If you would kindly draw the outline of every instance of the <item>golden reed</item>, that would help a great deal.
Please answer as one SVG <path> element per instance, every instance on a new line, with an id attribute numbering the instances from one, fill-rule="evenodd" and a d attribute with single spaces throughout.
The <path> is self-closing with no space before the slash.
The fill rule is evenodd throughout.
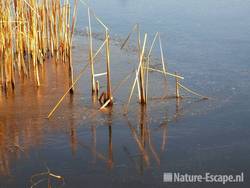
<path id="1" fill-rule="evenodd" d="M 16 74 L 20 77 L 26 77 L 27 79 L 34 78 L 38 87 L 40 84 L 40 77 L 39 75 L 40 71 L 43 67 L 46 58 L 53 57 L 58 62 L 69 63 L 69 75 L 70 81 L 69 85 L 72 85 L 73 79 L 73 71 L 71 53 L 73 34 L 76 20 L 77 0 L 75 0 L 73 17 L 71 17 L 69 0 L 64 0 L 63 5 L 61 0 L 13 0 L 1 0 L 0 3 L 0 85 L 2 90 L 6 91 L 10 88 L 15 89 L 15 82 Z"/>

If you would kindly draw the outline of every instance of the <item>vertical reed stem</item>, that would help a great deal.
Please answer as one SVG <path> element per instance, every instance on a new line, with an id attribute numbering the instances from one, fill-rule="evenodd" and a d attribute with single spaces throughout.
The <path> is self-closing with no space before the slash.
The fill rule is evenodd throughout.
<path id="1" fill-rule="evenodd" d="M 110 37 L 108 33 L 108 32 L 107 28 L 105 32 L 106 38 L 106 60 L 107 76 L 107 100 L 110 100 L 110 104 L 109 102 L 110 106 L 113 102 L 112 101 L 113 96 L 112 98 L 112 95 L 111 83 L 110 68 Z"/>
<path id="2" fill-rule="evenodd" d="M 175 76 L 176 84 L 176 98 L 180 98 L 179 85 L 179 77 L 178 79 L 177 74 L 175 71 L 176 78 Z"/>
<path id="3" fill-rule="evenodd" d="M 92 90 L 92 94 L 95 94 L 96 92 L 95 78 L 94 75 L 94 69 L 93 54 L 93 43 L 92 34 L 91 21 L 90 10 L 88 7 L 88 21 L 89 25 L 88 29 L 89 33 L 89 59 L 91 67 L 91 78 Z"/>

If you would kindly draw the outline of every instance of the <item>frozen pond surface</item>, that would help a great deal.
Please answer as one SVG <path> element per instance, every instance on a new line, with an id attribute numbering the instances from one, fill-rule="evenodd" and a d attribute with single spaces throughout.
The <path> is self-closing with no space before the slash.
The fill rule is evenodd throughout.
<path id="1" fill-rule="evenodd" d="M 119 50 L 120 40 L 124 39 L 135 23 L 140 23 L 142 32 L 147 32 L 151 41 L 155 32 L 160 31 L 162 38 L 168 68 L 171 73 L 176 71 L 185 77 L 184 84 L 212 98 L 211 100 L 199 100 L 183 92 L 184 98 L 177 104 L 175 99 L 163 100 L 150 100 L 146 109 L 140 107 L 135 96 L 132 101 L 130 108 L 130 112 L 127 117 L 123 116 L 123 104 L 126 103 L 134 76 L 115 94 L 115 106 L 103 113 L 95 113 L 99 103 L 93 103 L 90 92 L 89 69 L 76 87 L 76 93 L 71 99 L 69 95 L 50 121 L 44 118 L 68 87 L 67 72 L 63 66 L 48 62 L 41 86 L 38 90 L 25 80 L 20 80 L 21 86 L 17 89 L 15 94 L 10 93 L 5 97 L 0 96 L 0 187 L 31 187 L 30 178 L 35 174 L 47 171 L 46 166 L 53 172 L 64 177 L 65 181 L 64 185 L 59 181 L 52 180 L 52 187 L 162 187 L 211 187 L 211 184 L 170 184 L 166 185 L 162 181 L 163 172 L 174 172 L 200 174 L 207 172 L 218 174 L 239 174 L 244 171 L 247 181 L 243 184 L 237 184 L 237 187 L 249 187 L 250 163 L 250 129 L 249 125 L 250 97 L 250 2 L 245 0 L 206 0 L 202 1 L 190 0 L 160 0 L 156 1 L 148 0 L 108 0 L 102 1 L 92 0 L 90 4 L 98 16 L 102 18 L 111 29 L 111 41 L 112 47 L 111 58 L 112 80 L 113 88 L 134 68 L 137 63 L 136 53 L 132 50 L 133 46 L 125 51 Z M 76 35 L 74 43 L 73 57 L 76 75 L 87 62 L 87 38 L 81 35 Z M 150 96 L 159 96 L 163 94 L 161 84 L 162 76 L 156 73 L 150 73 Z M 82 31 L 87 25 L 87 12 L 84 6 L 80 4 L 77 29 Z M 98 72 L 104 70 L 103 59 L 99 57 L 96 67 Z M 174 80 L 169 77 L 169 96 L 174 94 Z M 159 62 L 159 50 L 155 49 L 154 54 L 156 68 Z M 94 32 L 98 35 L 100 28 L 94 24 Z M 96 46 L 102 43 L 97 37 L 95 41 Z M 40 187 L 46 187 L 48 182 L 44 182 Z M 100 80 L 101 86 L 105 86 L 104 80 Z M 235 187 L 235 184 L 228 184 L 227 187 Z M 216 183 L 213 187 L 220 186 Z"/>

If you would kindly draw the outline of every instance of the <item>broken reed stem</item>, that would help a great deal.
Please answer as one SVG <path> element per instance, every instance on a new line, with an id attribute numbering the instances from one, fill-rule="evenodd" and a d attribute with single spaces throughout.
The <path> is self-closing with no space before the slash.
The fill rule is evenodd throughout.
<path id="1" fill-rule="evenodd" d="M 104 102 L 109 101 L 108 105 L 112 105 L 113 103 L 112 91 L 111 86 L 111 79 L 110 60 L 110 38 L 109 31 L 107 27 L 95 14 L 90 8 L 85 1 L 80 0 L 88 9 L 88 25 L 89 45 L 89 62 L 91 66 L 91 79 L 92 91 L 92 95 L 97 95 L 98 97 L 97 85 L 95 80 L 96 74 L 95 76 L 94 63 L 93 50 L 93 39 L 92 34 L 91 17 L 91 13 L 97 21 L 105 30 L 105 40 L 101 46 L 98 50 L 96 54 L 96 55 L 101 51 L 105 44 L 106 54 L 106 68 L 107 82 L 107 86 L 106 97 L 104 98 Z"/>
<path id="2" fill-rule="evenodd" d="M 121 80 L 115 88 L 114 91 L 115 94 L 121 86 L 129 79 L 132 73 L 134 73 L 135 70 L 132 71 L 132 72 L 128 74 L 125 78 Z M 112 103 L 113 98 L 112 96 L 111 100 L 110 100 L 106 101 L 99 109 L 99 111 L 100 111 L 106 107 L 107 107 L 110 102 L 111 101 Z M 100 99 L 102 97 L 101 95 Z M 104 96 L 104 93 L 103 94 Z"/>
<path id="3" fill-rule="evenodd" d="M 140 60 L 141 56 L 141 44 L 140 29 L 139 24 L 136 24 L 137 36 L 137 46 L 138 60 L 140 63 L 141 58 Z M 139 70 L 140 75 L 139 73 L 139 77 L 137 77 L 137 86 L 138 92 L 139 102 L 141 102 L 142 98 L 142 74 L 141 67 Z"/>
<path id="4" fill-rule="evenodd" d="M 161 58 L 162 68 L 162 72 L 165 73 L 167 72 L 165 65 L 164 56 L 162 47 L 162 43 L 161 38 L 159 33 L 157 32 L 155 35 L 149 51 L 148 55 L 146 59 L 147 59 L 146 65 L 145 65 L 144 69 L 146 69 L 146 100 L 147 102 L 148 94 L 148 87 L 149 77 L 150 61 L 150 56 L 152 52 L 153 48 L 155 44 L 155 42 L 158 36 L 160 50 Z M 165 83 L 164 86 L 165 92 L 166 94 L 162 97 L 167 96 L 167 74 L 164 74 L 164 79 Z"/>
<path id="5" fill-rule="evenodd" d="M 185 78 L 179 75 L 177 75 L 167 72 L 166 72 L 156 69 L 149 67 L 148 68 L 146 67 L 143 68 L 148 69 L 151 71 L 153 71 L 168 75 L 169 76 L 180 79 L 184 80 L 183 79 Z"/>
<path id="6" fill-rule="evenodd" d="M 140 35 L 140 31 L 139 24 L 135 24 L 133 27 L 132 31 L 130 32 L 124 41 L 121 46 L 121 50 L 123 49 L 128 42 L 128 41 L 130 38 L 132 34 L 132 33 L 136 31 L 137 33 L 137 49 L 138 57 L 138 61 L 140 61 L 141 51 L 141 46 Z M 141 101 L 141 90 L 140 85 L 139 78 L 136 78 L 138 93 L 139 101 Z M 140 76 L 141 79 L 141 74 Z M 141 73 L 141 71 L 139 72 Z"/>
<path id="7" fill-rule="evenodd" d="M 81 70 L 73 83 L 68 89 L 65 93 L 56 104 L 53 109 L 52 109 L 47 117 L 49 119 L 60 105 L 67 95 L 71 90 L 71 88 L 75 86 L 78 81 L 79 81 L 83 74 L 87 69 L 87 67 L 91 64 L 87 63 L 89 64 L 86 64 L 82 70 Z M 95 54 L 93 58 L 93 60 L 95 59 L 100 52 L 100 50 L 98 50 Z M 96 62 L 94 61 L 93 61 L 94 63 Z"/>
<path id="8" fill-rule="evenodd" d="M 144 42 L 142 51 L 140 60 L 137 71 L 136 72 L 136 76 L 133 84 L 131 90 L 127 105 L 125 111 L 126 114 L 128 112 L 128 108 L 132 97 L 135 86 L 138 79 L 140 69 L 142 64 L 142 60 L 144 57 L 144 55 L 145 47 L 147 39 L 147 32 L 144 37 Z"/>
<path id="9" fill-rule="evenodd" d="M 176 98 L 180 98 L 179 85 L 179 80 L 176 76 L 175 78 L 176 84 Z M 176 75 L 177 75 L 176 71 L 175 74 Z"/>
<path id="10" fill-rule="evenodd" d="M 76 79 L 73 83 L 68 89 L 65 93 L 57 103 L 53 109 L 52 110 L 47 117 L 49 119 L 53 114 L 59 106 L 66 96 L 71 90 L 80 79 L 83 74 L 86 70 L 89 64 L 86 64 L 88 65 L 84 65 L 86 66 L 81 70 Z"/>
<path id="11" fill-rule="evenodd" d="M 200 97 L 205 100 L 209 99 L 209 97 L 201 95 L 196 92 L 195 92 L 188 88 L 184 86 L 178 82 L 178 86 L 190 93 L 199 97 Z"/>
<path id="12" fill-rule="evenodd" d="M 114 90 L 113 94 L 115 94 L 118 90 L 130 77 L 136 70 L 135 69 L 132 71 L 118 83 Z M 90 116 L 90 118 L 94 117 L 99 111 L 101 111 L 108 106 L 108 104 L 110 101 L 109 100 L 101 106 L 98 111 Z M 101 95 L 100 99 L 102 97 Z"/>
<path id="13" fill-rule="evenodd" d="M 146 70 L 146 102 L 148 99 L 148 91 L 149 83 L 148 85 L 149 81 L 149 70 L 150 62 L 150 58 L 152 51 L 153 48 L 157 37 L 159 33 L 157 32 L 155 35 L 152 43 L 147 57 Z"/>
<path id="14" fill-rule="evenodd" d="M 146 58 L 146 63 L 143 55 L 142 63 L 142 67 L 140 67 L 139 73 L 139 77 L 136 78 L 137 85 L 138 91 L 139 100 L 141 104 L 145 104 L 147 103 L 148 93 L 148 87 L 149 75 L 150 55 L 154 46 L 156 39 L 158 36 L 160 49 L 161 55 L 161 59 L 162 67 L 163 71 L 162 72 L 166 73 L 166 69 L 165 64 L 163 51 L 162 46 L 161 37 L 160 39 L 160 34 L 157 32 L 155 35 L 155 36 L 152 43 L 147 57 Z M 136 24 L 133 28 L 131 32 L 130 32 L 125 40 L 122 44 L 121 49 L 123 49 L 126 44 L 131 36 L 132 32 L 135 30 L 137 30 L 137 40 L 138 52 L 139 60 L 140 62 L 141 54 L 141 48 L 140 33 L 140 29 L 138 24 Z M 165 82 L 164 86 L 166 94 L 167 96 L 167 74 L 164 74 Z M 145 76 L 146 78 L 146 84 L 145 81 Z M 146 70 L 146 71 L 144 70 L 145 68 Z"/>
<path id="15" fill-rule="evenodd" d="M 90 12 L 98 22 L 99 23 L 103 26 L 105 30 L 110 30 L 108 28 L 101 20 L 90 7 L 84 0 L 80 0 L 80 1 L 83 5 L 87 7 Z"/>

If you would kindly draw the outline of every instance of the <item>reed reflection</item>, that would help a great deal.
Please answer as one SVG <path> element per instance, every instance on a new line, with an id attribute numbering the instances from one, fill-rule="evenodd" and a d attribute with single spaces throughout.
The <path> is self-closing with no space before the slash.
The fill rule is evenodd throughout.
<path id="1" fill-rule="evenodd" d="M 168 127 L 168 118 L 167 113 L 164 118 L 164 120 L 160 127 L 158 128 L 162 129 L 162 141 L 161 148 L 161 152 L 164 152 L 166 148 L 167 139 Z"/>
<path id="2" fill-rule="evenodd" d="M 135 164 L 135 166 L 141 175 L 142 174 L 143 174 L 146 169 L 154 164 L 155 162 L 159 167 L 161 163 L 159 152 L 157 150 L 158 145 L 155 145 L 150 125 L 149 116 L 146 105 L 142 105 L 140 108 L 139 113 L 139 119 L 137 129 L 135 127 L 130 121 L 128 117 L 126 117 L 127 122 L 133 138 L 135 142 L 140 153 L 139 158 L 139 165 L 129 151 L 127 147 L 124 147 L 124 151 L 129 158 L 129 160 Z M 160 147 L 160 151 L 163 153 L 166 147 L 167 133 L 167 116 L 166 119 L 159 127 L 160 131 L 162 131 L 163 136 L 162 137 L 162 143 Z"/>
<path id="3" fill-rule="evenodd" d="M 25 124 L 21 126 L 20 125 L 17 121 L 13 121 L 5 120 L 1 119 L 0 124 L 0 176 L 10 176 L 11 174 L 12 168 L 14 167 L 15 161 L 19 160 L 24 157 L 28 157 L 31 149 L 36 146 L 41 144 L 41 142 L 43 135 L 43 130 L 42 126 L 36 126 L 36 123 L 32 124 L 28 121 L 22 122 Z"/>
<path id="4" fill-rule="evenodd" d="M 105 122 L 104 125 L 99 125 L 98 122 L 98 118 L 95 117 L 91 119 L 91 126 L 89 129 L 90 140 L 90 144 L 86 144 L 89 142 L 87 140 L 83 141 L 84 138 L 76 138 L 76 134 L 77 128 L 76 130 L 72 124 L 71 126 L 71 144 L 73 147 L 73 143 L 77 143 L 80 147 L 86 151 L 86 152 L 91 154 L 92 158 L 91 157 L 92 164 L 96 165 L 98 161 L 102 161 L 106 163 L 108 169 L 112 169 L 114 165 L 114 162 L 113 157 L 114 159 L 113 150 L 113 145 L 112 118 L 112 107 L 108 107 L 110 108 L 107 108 L 105 114 L 104 113 L 105 118 Z M 107 140 L 107 150 L 106 152 L 100 151 L 104 148 L 106 148 L 101 142 L 99 145 L 98 134 L 98 129 L 100 126 L 105 127 L 107 130 L 107 136 L 105 139 Z M 99 131 L 103 133 L 103 129 Z M 76 150 L 76 145 L 75 148 Z"/>
<path id="5" fill-rule="evenodd" d="M 71 147 L 72 155 L 75 156 L 77 151 L 77 131 L 75 127 L 74 121 L 73 117 L 70 121 L 70 139 Z"/>
<path id="6" fill-rule="evenodd" d="M 107 165 L 108 163 L 108 167 L 109 169 L 113 168 L 114 163 L 113 156 L 113 149 L 112 134 L 112 108 L 111 106 L 107 116 L 108 133 L 108 161 Z"/>
<path id="7" fill-rule="evenodd" d="M 3 123 L 0 122 L 0 174 L 1 176 L 5 175 L 9 175 L 10 173 L 9 159 L 8 152 L 9 154 L 9 150 L 6 146 L 7 144 L 6 141 L 6 137 L 5 139 L 6 135 L 5 134 L 6 128 Z"/>
<path id="8" fill-rule="evenodd" d="M 182 115 L 183 117 L 183 111 L 181 103 L 182 99 L 180 98 L 176 98 L 176 106 L 175 110 L 174 119 L 176 122 Z"/>

